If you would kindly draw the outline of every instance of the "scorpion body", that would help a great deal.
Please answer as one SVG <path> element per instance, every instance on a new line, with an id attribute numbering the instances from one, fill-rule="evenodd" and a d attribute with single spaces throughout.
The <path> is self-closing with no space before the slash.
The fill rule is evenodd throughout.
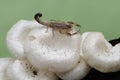
<path id="1" fill-rule="evenodd" d="M 48 28 L 52 28 L 52 32 L 54 36 L 54 31 L 57 31 L 61 33 L 62 34 L 66 34 L 70 36 L 76 34 L 80 33 L 79 32 L 79 31 L 72 33 L 70 33 L 74 30 L 72 28 L 73 26 L 74 25 L 75 25 L 79 27 L 82 27 L 80 25 L 75 23 L 71 21 L 66 22 L 68 23 L 55 21 L 45 22 L 38 18 L 42 17 L 42 14 L 41 13 L 37 13 L 34 17 L 37 22 L 47 27 L 47 32 L 48 30 Z"/>

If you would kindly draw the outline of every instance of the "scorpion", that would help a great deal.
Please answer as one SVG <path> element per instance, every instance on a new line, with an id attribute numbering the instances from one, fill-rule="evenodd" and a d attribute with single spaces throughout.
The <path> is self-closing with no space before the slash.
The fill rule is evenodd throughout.
<path id="1" fill-rule="evenodd" d="M 71 36 L 79 33 L 79 31 L 73 32 L 73 28 L 72 30 L 73 25 L 78 26 L 76 27 L 80 27 L 82 26 L 71 21 L 66 22 L 68 23 L 63 22 L 59 22 L 54 20 L 55 21 L 45 22 L 38 18 L 42 17 L 42 13 L 38 13 L 34 15 L 35 20 L 40 24 L 41 24 L 47 27 L 46 33 L 48 30 L 48 28 L 52 28 L 52 32 L 54 36 L 54 31 L 57 31 L 61 33 L 61 34 L 65 34 L 69 36 Z M 72 32 L 72 33 L 71 34 L 71 32 Z"/>

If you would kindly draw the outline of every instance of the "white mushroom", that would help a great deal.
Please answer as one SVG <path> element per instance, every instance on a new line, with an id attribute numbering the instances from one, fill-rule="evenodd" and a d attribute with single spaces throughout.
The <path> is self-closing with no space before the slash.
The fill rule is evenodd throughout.
<path id="1" fill-rule="evenodd" d="M 44 71 L 40 71 L 33 68 L 32 65 L 30 65 L 27 61 L 23 60 L 16 60 L 12 62 L 11 61 L 11 65 L 10 63 L 6 71 L 6 73 L 8 76 L 8 80 L 58 80 L 57 76 L 53 73 L 52 72 Z"/>
<path id="2" fill-rule="evenodd" d="M 11 59 L 9 58 L 0 58 L 0 80 L 8 80 L 8 78 L 5 72 L 9 63 L 10 63 Z"/>
<path id="3" fill-rule="evenodd" d="M 64 80 L 80 80 L 87 75 L 90 69 L 90 68 L 82 58 L 80 61 L 76 66 L 77 67 L 75 67 L 69 71 L 62 73 L 57 73 L 58 76 Z"/>
<path id="4" fill-rule="evenodd" d="M 90 32 L 86 32 L 82 34 L 80 42 L 80 56 L 83 57 L 82 46 L 84 42 L 84 40 L 85 40 L 87 36 Z"/>
<path id="5" fill-rule="evenodd" d="M 102 72 L 112 72 L 119 71 L 120 69 L 120 43 L 119 43 L 114 46 L 111 45 L 104 37 L 102 33 L 98 32 L 92 32 L 88 34 L 84 40 L 82 44 L 82 48 L 83 56 L 87 63 L 92 67 Z"/>
<path id="6" fill-rule="evenodd" d="M 25 56 L 24 57 L 24 52 L 23 43 L 24 39 L 31 30 L 35 28 L 42 28 L 39 26 L 41 25 L 34 21 L 30 21 L 22 20 L 20 21 L 19 21 L 9 30 L 7 34 L 6 41 L 8 49 L 13 56 L 17 58 L 24 58 Z"/>
<path id="7" fill-rule="evenodd" d="M 27 57 L 31 63 L 32 64 L 36 67 L 40 69 L 48 69 L 50 71 L 64 72 L 69 70 L 73 68 L 78 62 L 80 58 L 79 53 L 78 45 L 80 45 L 80 36 L 79 34 L 71 36 L 64 35 L 59 33 L 59 32 L 54 31 L 54 35 L 53 37 L 52 30 L 48 30 L 48 32 L 46 32 L 46 27 L 43 28 L 39 29 L 36 29 L 32 30 L 26 38 L 26 39 L 24 43 L 25 52 L 27 56 Z"/>

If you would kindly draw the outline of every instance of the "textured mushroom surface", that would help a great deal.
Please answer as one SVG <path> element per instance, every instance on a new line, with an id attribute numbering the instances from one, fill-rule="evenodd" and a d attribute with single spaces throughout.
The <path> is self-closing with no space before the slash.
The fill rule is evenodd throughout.
<path id="1" fill-rule="evenodd" d="M 48 30 L 46 33 L 46 27 L 39 29 L 35 29 L 30 32 L 26 38 L 24 44 L 25 52 L 27 56 L 27 57 L 31 63 L 32 64 L 36 66 L 34 67 L 36 67 L 43 70 L 44 69 L 48 69 L 50 71 L 64 72 L 69 70 L 73 68 L 78 62 L 80 60 L 79 51 L 78 45 L 80 44 L 79 39 L 80 41 L 80 35 L 78 34 L 73 36 L 69 36 L 58 33 L 60 32 L 55 32 L 54 30 L 54 35 L 52 34 L 52 30 Z"/>
<path id="2" fill-rule="evenodd" d="M 7 46 L 10 52 L 16 60 L 11 63 L 10 64 L 7 69 L 7 73 L 10 80 L 23 80 L 28 79 L 32 80 L 36 79 L 36 78 L 31 77 L 33 76 L 37 77 L 37 79 L 43 79 L 45 78 L 39 77 L 45 73 L 46 74 L 44 71 L 52 73 L 53 72 L 58 73 L 63 73 L 68 72 L 68 75 L 79 74 L 75 76 L 74 77 L 73 79 L 80 79 L 82 78 L 81 75 L 84 76 L 88 73 L 89 69 L 89 67 L 83 60 L 81 61 L 79 46 L 80 46 L 80 41 L 81 37 L 80 34 L 72 35 L 74 36 L 69 36 L 65 34 L 62 34 L 57 31 L 51 30 L 53 29 L 48 29 L 48 31 L 47 32 L 47 27 L 37 23 L 38 22 L 32 21 L 20 20 L 22 21 L 18 21 L 9 31 L 8 30 L 6 42 L 7 40 Z M 33 70 L 30 69 L 28 65 L 29 64 L 25 65 L 26 63 L 25 59 L 29 61 L 29 62 L 36 71 L 37 69 L 37 72 Z M 22 75 L 13 76 L 18 73 Z M 22 78 L 19 76 L 23 76 Z M 12 73 L 13 71 L 13 74 L 9 74 Z M 49 80 L 47 79 L 45 79 L 45 80 Z M 38 75 L 33 75 L 36 74 Z M 80 64 L 81 62 L 81 66 Z M 31 72 L 33 71 L 33 73 Z M 61 75 L 63 74 L 59 74 Z M 26 76 L 28 77 L 25 77 Z"/>
<path id="3" fill-rule="evenodd" d="M 6 70 L 8 66 L 12 59 L 10 58 L 0 58 L 0 80 L 8 80 L 8 76 L 6 74 Z"/>
<path id="4" fill-rule="evenodd" d="M 80 80 L 86 76 L 91 68 L 87 65 L 85 61 L 81 58 L 80 62 L 76 65 L 77 66 L 72 69 L 72 70 L 62 73 L 57 73 L 58 76 L 64 80 Z"/>
<path id="5" fill-rule="evenodd" d="M 56 75 L 54 73 L 46 71 L 40 71 L 32 67 L 32 65 L 30 65 L 27 61 L 23 60 L 16 60 L 14 61 L 10 64 L 9 65 L 7 69 L 6 68 L 6 73 L 8 77 L 8 80 L 57 80 L 58 79 Z"/>
<path id="6" fill-rule="evenodd" d="M 87 36 L 83 42 L 82 48 L 83 54 L 83 56 L 87 63 L 92 67 L 102 72 L 112 72 L 119 71 L 120 69 L 120 43 L 119 43 L 114 46 L 111 45 L 104 37 L 102 33 L 98 32 L 91 32 L 91 33 L 87 35 Z"/>
<path id="7" fill-rule="evenodd" d="M 82 34 L 84 35 L 77 34 L 72 36 L 64 35 L 66 34 L 61 34 L 57 31 L 52 30 L 52 28 L 48 29 L 48 32 L 46 26 L 39 24 L 35 21 L 30 21 L 22 20 L 20 21 L 19 21 L 8 31 L 6 40 L 8 49 L 13 56 L 13 59 L 7 58 L 0 59 L 0 80 L 58 80 L 58 76 L 64 80 L 95 80 L 102 80 L 102 78 L 100 79 L 95 77 L 93 78 L 95 79 L 91 78 L 91 74 L 93 75 L 92 77 L 96 75 L 93 74 L 102 74 L 101 72 L 111 72 L 115 72 L 120 70 L 120 63 L 119 65 L 120 59 L 120 39 L 113 40 L 108 42 L 104 37 L 102 33 L 98 32 L 87 32 Z M 95 68 L 91 70 L 89 74 L 88 73 L 91 68 Z M 116 40 L 116 43 L 112 43 L 115 42 Z M 107 74 L 103 73 L 105 75 Z"/>
<path id="8" fill-rule="evenodd" d="M 41 28 L 40 25 L 41 24 L 39 24 L 35 21 L 19 20 L 21 21 L 19 21 L 14 25 L 13 26 L 8 32 L 7 34 L 6 41 L 7 46 L 10 53 L 15 57 L 20 59 L 21 58 L 25 58 L 25 57 L 24 53 L 25 55 L 24 51 L 23 42 L 25 38 L 30 31 L 35 28 Z"/>

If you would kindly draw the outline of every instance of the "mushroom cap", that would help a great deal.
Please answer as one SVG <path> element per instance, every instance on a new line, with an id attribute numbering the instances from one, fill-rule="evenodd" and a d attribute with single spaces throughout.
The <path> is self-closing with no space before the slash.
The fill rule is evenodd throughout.
<path id="1" fill-rule="evenodd" d="M 84 40 L 82 46 L 83 57 L 88 64 L 92 67 L 102 72 L 112 72 L 119 71 L 120 69 L 120 43 L 119 43 L 114 46 L 111 45 L 104 37 L 102 33 L 98 32 L 92 32 L 88 34 Z"/>
<path id="2" fill-rule="evenodd" d="M 24 43 L 25 52 L 28 59 L 31 63 L 32 64 L 37 68 L 42 69 L 48 69 L 50 71 L 64 72 L 69 70 L 73 68 L 77 63 L 80 59 L 79 52 L 79 48 L 78 48 L 80 41 L 80 36 L 79 34 L 71 36 L 63 35 L 65 34 L 60 34 L 59 32 L 55 31 L 54 30 L 54 35 L 52 34 L 52 30 L 48 30 L 46 33 L 46 27 L 39 29 L 35 29 L 30 32 L 26 38 L 25 42 Z"/>
<path id="3" fill-rule="evenodd" d="M 13 26 L 8 32 L 7 34 L 6 41 L 7 47 L 9 51 L 14 57 L 19 58 L 25 58 L 24 51 L 23 43 L 24 39 L 31 30 L 35 28 L 40 28 L 40 24 L 39 24 L 35 21 L 31 21 L 21 20 L 19 21 L 14 25 Z"/>
<path id="4" fill-rule="evenodd" d="M 11 60 L 10 58 L 0 58 L 0 80 L 8 80 L 8 78 L 5 71 L 6 71 L 7 67 L 9 64 Z"/>
<path id="5" fill-rule="evenodd" d="M 79 60 L 81 61 L 76 65 L 77 66 L 72 69 L 66 72 L 62 73 L 57 73 L 58 76 L 64 80 L 80 80 L 87 75 L 90 69 L 90 68 L 83 59 Z"/>
<path id="6" fill-rule="evenodd" d="M 80 56 L 83 57 L 82 47 L 83 43 L 87 36 L 90 32 L 86 32 L 81 35 L 80 46 Z"/>
<path id="7" fill-rule="evenodd" d="M 24 60 L 16 60 L 12 62 L 11 61 L 11 65 L 10 63 L 6 71 L 6 73 L 8 76 L 8 80 L 57 80 L 58 79 L 56 75 L 52 72 L 44 71 L 40 71 L 33 68 L 32 65 L 28 64 L 30 63 Z"/>

